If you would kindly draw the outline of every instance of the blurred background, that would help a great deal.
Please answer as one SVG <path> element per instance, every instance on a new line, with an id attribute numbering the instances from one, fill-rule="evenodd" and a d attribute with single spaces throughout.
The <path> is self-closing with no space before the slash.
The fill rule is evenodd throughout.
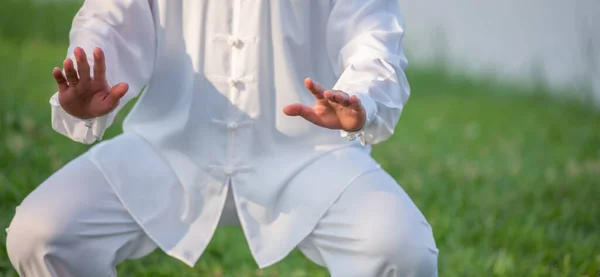
<path id="1" fill-rule="evenodd" d="M 419 63 L 438 63 L 442 60 L 461 72 L 476 77 L 482 73 L 499 77 L 506 81 L 528 84 L 535 83 L 553 88 L 548 92 L 560 92 L 560 88 L 580 97 L 588 97 L 596 103 L 600 104 L 600 0 L 508 0 L 498 1 L 464 0 L 446 1 L 424 0 L 401 0 L 400 4 L 405 14 L 407 29 L 406 45 L 409 50 L 411 61 Z"/>
<path id="2" fill-rule="evenodd" d="M 439 265 L 440 276 L 597 276 L 600 269 L 600 106 L 600 2 L 596 0 L 515 0 L 493 1 L 462 0 L 452 1 L 401 1 L 407 28 L 406 45 L 410 66 L 407 74 L 412 87 L 412 95 L 392 139 L 374 147 L 374 156 L 401 184 L 431 223 L 440 252 Z M 7 227 L 17 204 L 48 176 L 89 147 L 72 142 L 51 130 L 49 98 L 56 90 L 51 73 L 52 68 L 60 65 L 66 53 L 70 23 L 82 1 L 52 1 L 0 0 L 0 227 Z M 128 261 L 119 266 L 120 276 L 326 276 L 326 272 L 295 252 L 282 262 L 264 270 L 257 270 L 240 229 L 230 227 L 219 229 L 207 251 L 193 269 L 157 251 L 141 260 Z M 0 239 L 0 276 L 15 276 L 5 251 L 5 234 Z M 121 132 L 121 124 L 115 124 L 108 132 L 108 138 Z M 126 115 L 126 110 L 120 114 L 118 122 Z"/>

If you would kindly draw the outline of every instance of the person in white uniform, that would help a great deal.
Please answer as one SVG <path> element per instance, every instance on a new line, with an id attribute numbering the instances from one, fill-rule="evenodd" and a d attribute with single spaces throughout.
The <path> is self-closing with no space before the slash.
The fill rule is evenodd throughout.
<path id="1" fill-rule="evenodd" d="M 409 197 L 370 155 L 371 145 L 387 140 L 392 134 L 410 94 L 404 70 L 408 64 L 401 43 L 405 32 L 397 0 L 242 0 L 220 1 L 172 0 L 86 0 L 73 20 L 67 57 L 61 69 L 53 69 L 59 92 L 51 97 L 52 128 L 75 141 L 90 144 L 100 140 L 120 109 L 130 100 L 141 95 L 125 121 L 123 134 L 99 143 L 48 178 L 22 202 L 7 230 L 7 248 L 11 263 L 21 276 L 116 276 L 115 266 L 126 259 L 143 257 L 157 248 L 191 266 L 199 259 L 218 225 L 241 225 L 256 263 L 261 269 L 278 262 L 296 248 L 337 277 L 393 276 L 414 277 L 437 276 L 437 250 L 430 225 Z"/>

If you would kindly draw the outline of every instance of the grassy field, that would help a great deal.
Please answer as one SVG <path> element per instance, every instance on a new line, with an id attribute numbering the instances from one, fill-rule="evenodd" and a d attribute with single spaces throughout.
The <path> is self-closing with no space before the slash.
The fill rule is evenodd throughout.
<path id="1" fill-rule="evenodd" d="M 411 69 L 408 73 L 413 89 L 413 94 L 398 126 L 396 135 L 389 141 L 375 147 L 374 156 L 395 177 L 422 210 L 432 225 L 440 252 L 439 265 L 440 276 L 595 276 L 600 268 L 600 113 L 585 105 L 572 100 L 550 97 L 545 89 L 527 89 L 515 84 L 501 84 L 484 79 L 473 80 L 430 68 L 426 69 Z M 7 226 L 17 204 L 44 179 L 68 161 L 86 150 L 87 146 L 74 143 L 52 131 L 49 123 L 50 109 L 47 101 L 55 89 L 51 74 L 52 67 L 60 65 L 65 54 L 68 28 L 77 5 L 37 4 L 8 0 L 0 10 L 0 227 Z M 297 251 L 279 264 L 265 270 L 257 270 L 239 228 L 219 228 L 210 246 L 195 268 L 189 268 L 158 251 L 140 260 L 128 261 L 119 266 L 120 276 L 327 276 L 326 271 L 312 264 Z M 0 239 L 0 276 L 16 276 L 7 258 L 4 234 Z M 109 138 L 121 131 L 118 123 L 109 130 Z"/>

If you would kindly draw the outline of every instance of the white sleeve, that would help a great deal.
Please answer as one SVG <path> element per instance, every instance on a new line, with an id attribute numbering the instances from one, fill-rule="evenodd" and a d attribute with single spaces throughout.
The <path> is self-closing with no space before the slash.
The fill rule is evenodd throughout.
<path id="1" fill-rule="evenodd" d="M 403 108 L 409 98 L 410 90 L 404 71 L 407 65 L 407 61 L 402 48 L 402 41 L 404 33 L 404 25 L 397 0 L 335 0 L 327 27 L 327 43 L 329 56 L 339 78 L 333 89 L 344 91 L 350 95 L 356 95 L 361 101 L 367 113 L 367 124 L 358 132 L 363 144 L 374 144 L 387 140 L 393 133 Z M 341 136 L 355 135 L 342 131 Z"/>
<path id="2" fill-rule="evenodd" d="M 74 18 L 70 33 L 70 43 L 67 56 L 75 62 L 73 51 L 78 46 L 84 49 L 88 57 L 89 67 L 93 68 L 93 49 L 99 47 L 103 49 L 106 57 L 106 75 L 110 86 L 126 81 L 129 85 L 129 90 L 121 100 L 119 106 L 112 112 L 104 116 L 87 120 L 83 120 L 72 116 L 62 109 L 59 103 L 57 93 L 51 97 L 50 102 L 52 109 L 52 129 L 78 142 L 90 144 L 102 138 L 105 131 L 112 123 L 119 110 L 129 101 L 137 96 L 150 79 L 154 68 L 154 60 L 156 43 L 154 23 L 151 7 L 148 1 L 130 0 L 86 0 Z"/>

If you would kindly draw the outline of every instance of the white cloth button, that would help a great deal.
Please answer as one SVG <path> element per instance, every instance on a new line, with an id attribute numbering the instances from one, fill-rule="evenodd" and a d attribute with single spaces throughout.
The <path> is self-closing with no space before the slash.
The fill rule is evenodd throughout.
<path id="1" fill-rule="evenodd" d="M 238 38 L 234 36 L 229 36 L 227 39 L 228 44 L 233 47 L 239 47 L 242 43 L 242 41 Z"/>
<path id="2" fill-rule="evenodd" d="M 239 125 L 237 123 L 233 122 L 228 124 L 228 128 L 232 130 L 238 129 Z"/>
<path id="3" fill-rule="evenodd" d="M 228 81 L 228 82 L 230 86 L 230 87 L 235 88 L 240 82 L 239 80 L 234 78 L 230 78 Z"/>

